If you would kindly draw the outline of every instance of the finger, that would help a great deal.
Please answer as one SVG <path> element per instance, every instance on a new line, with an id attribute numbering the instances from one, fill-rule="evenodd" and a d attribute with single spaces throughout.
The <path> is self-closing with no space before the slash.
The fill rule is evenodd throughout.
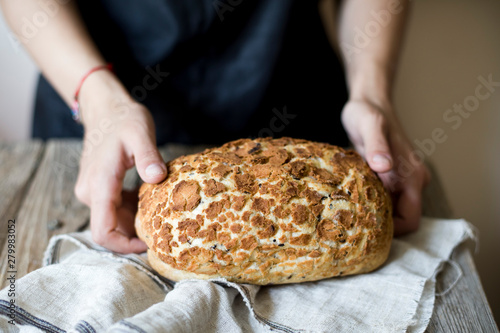
<path id="1" fill-rule="evenodd" d="M 387 137 L 385 126 L 382 119 L 369 123 L 363 130 L 361 135 L 362 135 L 365 153 L 365 157 L 371 169 L 376 172 L 382 173 L 390 171 L 392 169 L 393 163 L 390 146 Z"/>
<path id="2" fill-rule="evenodd" d="M 167 169 L 165 164 L 158 149 L 153 135 L 139 131 L 129 136 L 126 143 L 129 144 L 134 158 L 138 173 L 143 181 L 149 183 L 157 183 L 165 179 L 167 173 Z"/>
<path id="3" fill-rule="evenodd" d="M 95 184 L 100 184 L 100 187 L 94 186 L 92 190 L 91 205 L 91 224 L 92 236 L 95 242 L 115 252 L 126 253 L 134 252 L 138 253 L 146 250 L 146 246 L 143 242 L 136 238 L 131 236 L 131 232 L 125 228 L 119 228 L 119 224 L 133 224 L 133 217 L 124 215 L 124 207 L 121 207 L 122 203 L 121 192 L 122 177 L 116 177 L 106 174 L 97 175 Z"/>
<path id="4" fill-rule="evenodd" d="M 397 236 L 418 230 L 421 214 L 421 196 L 419 188 L 413 185 L 411 186 L 407 186 L 399 194 L 394 203 L 394 234 Z"/>
<path id="5" fill-rule="evenodd" d="M 94 166 L 96 172 L 93 176 L 91 187 L 91 226 L 92 236 L 95 242 L 113 251 L 122 253 L 135 252 L 143 252 L 146 248 L 145 244 L 138 239 L 129 237 L 123 233 L 119 232 L 117 229 L 120 216 L 117 211 L 121 208 L 122 202 L 121 192 L 123 179 L 126 171 L 121 150 L 117 148 L 115 149 L 109 149 L 110 153 L 105 158 L 100 160 L 101 166 Z M 133 224 L 133 218 L 130 218 L 128 224 Z"/>
<path id="6" fill-rule="evenodd" d="M 122 202 L 121 206 L 117 208 L 117 215 L 118 225 L 116 230 L 120 232 L 129 238 L 136 236 L 136 233 L 134 224 L 135 218 L 138 208 L 138 190 L 130 191 L 126 191 L 125 189 L 122 193 Z"/>
<path id="7" fill-rule="evenodd" d="M 104 247 L 115 252 L 124 253 L 131 253 L 129 252 L 140 253 L 146 251 L 147 247 L 145 243 L 135 237 L 128 237 L 117 229 L 117 220 L 116 207 L 111 200 L 92 202 L 91 219 L 91 224 L 92 236 L 95 242 Z"/>
<path id="8" fill-rule="evenodd" d="M 137 189 L 129 190 L 123 190 L 122 193 L 122 205 L 120 205 L 130 211 L 134 216 L 138 209 L 138 202 L 139 188 L 135 188 Z"/>
<path id="9" fill-rule="evenodd" d="M 400 192 L 402 186 L 401 181 L 397 176 L 396 172 L 392 171 L 390 172 L 377 174 L 380 179 L 381 180 L 384 187 L 385 188 L 392 194 Z"/>
<path id="10" fill-rule="evenodd" d="M 136 233 L 134 224 L 135 216 L 129 209 L 120 206 L 117 210 L 118 227 L 115 230 L 119 232 L 129 239 L 136 237 Z"/>

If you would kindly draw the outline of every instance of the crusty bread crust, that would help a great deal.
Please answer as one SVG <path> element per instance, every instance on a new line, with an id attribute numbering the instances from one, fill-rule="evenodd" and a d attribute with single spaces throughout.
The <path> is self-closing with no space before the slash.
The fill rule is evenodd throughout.
<path id="1" fill-rule="evenodd" d="M 370 272 L 383 264 L 389 253 L 393 230 L 391 200 L 381 182 L 356 152 L 331 145 L 289 138 L 267 139 L 244 139 L 230 142 L 220 147 L 206 150 L 202 153 L 180 157 L 168 163 L 168 178 L 160 184 L 142 184 L 139 195 L 139 207 L 135 224 L 138 235 L 148 246 L 148 257 L 151 264 L 160 274 L 174 281 L 193 278 L 204 279 L 223 277 L 231 281 L 264 285 L 313 281 L 325 278 Z"/>

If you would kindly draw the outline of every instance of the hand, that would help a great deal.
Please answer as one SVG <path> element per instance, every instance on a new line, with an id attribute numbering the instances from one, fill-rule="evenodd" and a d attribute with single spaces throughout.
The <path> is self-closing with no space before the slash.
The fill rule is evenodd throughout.
<path id="1" fill-rule="evenodd" d="M 149 111 L 143 106 L 130 100 L 117 106 L 110 103 L 96 103 L 87 106 L 92 109 L 92 117 L 89 112 L 82 115 L 85 127 L 84 147 L 81 159 L 79 173 L 75 189 L 75 193 L 78 199 L 90 207 L 92 216 L 90 220 L 92 235 L 95 242 L 115 252 L 127 253 L 132 252 L 139 253 L 145 251 L 148 247 L 136 237 L 134 226 L 134 220 L 137 209 L 137 192 L 122 191 L 122 184 L 126 170 L 131 168 L 135 165 L 142 180 L 149 183 L 157 183 L 163 180 L 167 174 L 167 169 L 156 146 L 154 123 Z M 96 142 L 95 138 L 100 136 L 102 140 Z M 110 126 L 103 126 L 103 124 L 113 124 Z"/>
<path id="2" fill-rule="evenodd" d="M 430 173 L 422 162 L 414 157 L 412 147 L 409 141 L 405 136 L 401 127 L 390 105 L 382 106 L 363 100 L 351 100 L 345 105 L 341 116 L 343 125 L 351 141 L 358 152 L 365 158 L 371 169 L 377 173 L 384 185 L 391 193 L 394 211 L 393 215 L 394 219 L 395 235 L 400 235 L 417 230 L 421 215 L 421 201 L 422 191 L 430 179 Z"/>

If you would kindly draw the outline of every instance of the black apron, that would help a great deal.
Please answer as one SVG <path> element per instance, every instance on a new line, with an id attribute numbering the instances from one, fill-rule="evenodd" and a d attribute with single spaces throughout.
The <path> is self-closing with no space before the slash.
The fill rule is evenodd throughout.
<path id="1" fill-rule="evenodd" d="M 326 142 L 344 146 L 349 142 L 340 123 L 340 112 L 347 98 L 344 74 L 339 60 L 329 44 L 319 15 L 317 1 L 267 0 L 81 0 L 79 6 L 90 33 L 106 60 L 113 63 L 116 74 L 135 98 L 150 110 L 155 121 L 158 145 L 170 142 L 220 144 L 230 140 L 246 137 L 271 136 L 288 136 Z M 57 137 L 83 137 L 83 127 L 73 121 L 68 107 L 44 78 L 40 76 L 36 97 L 32 137 L 45 139 Z"/>

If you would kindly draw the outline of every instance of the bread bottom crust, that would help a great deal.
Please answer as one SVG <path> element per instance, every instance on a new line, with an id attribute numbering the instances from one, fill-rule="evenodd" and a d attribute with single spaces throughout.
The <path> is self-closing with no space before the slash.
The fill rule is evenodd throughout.
<path id="1" fill-rule="evenodd" d="M 189 279 L 210 280 L 208 279 L 224 278 L 230 282 L 241 283 L 247 283 L 259 285 L 282 284 L 306 282 L 316 281 L 333 277 L 367 273 L 379 268 L 386 260 L 389 254 L 390 246 L 383 252 L 371 257 L 356 265 L 338 267 L 333 270 L 335 272 L 323 272 L 323 274 L 314 274 L 308 275 L 306 271 L 305 274 L 298 274 L 289 278 L 284 278 L 276 281 L 276 277 L 267 278 L 263 277 L 260 278 L 240 276 L 222 276 L 218 274 L 200 274 L 176 269 L 161 260 L 154 251 L 148 249 L 148 259 L 151 266 L 162 276 L 170 280 L 177 282 Z"/>

